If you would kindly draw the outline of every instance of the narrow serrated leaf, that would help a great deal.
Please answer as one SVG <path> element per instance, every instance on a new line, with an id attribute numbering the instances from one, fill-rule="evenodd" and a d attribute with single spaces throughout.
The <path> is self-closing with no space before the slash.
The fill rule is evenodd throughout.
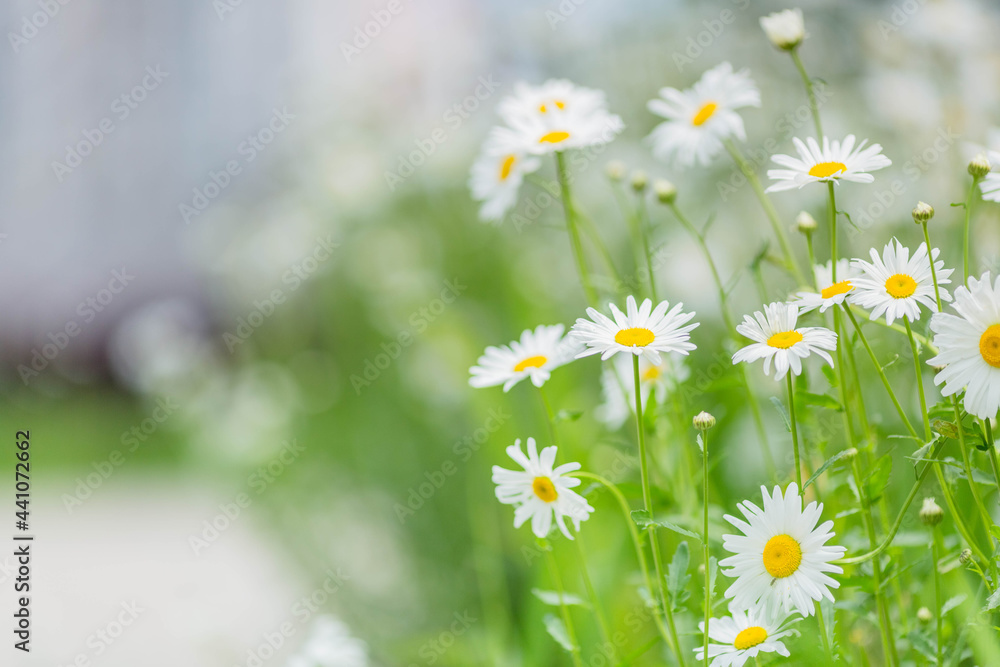
<path id="1" fill-rule="evenodd" d="M 943 616 L 953 609 L 957 607 L 964 602 L 967 597 L 964 593 L 950 598 L 943 604 L 939 613 Z"/>
<path id="2" fill-rule="evenodd" d="M 577 648 L 570 639 L 569 634 L 562 619 L 555 615 L 550 613 L 545 615 L 543 620 L 545 627 L 548 632 L 559 645 L 567 651 L 573 653 Z"/>
<path id="3" fill-rule="evenodd" d="M 778 397 L 770 397 L 770 400 L 781 417 L 785 425 L 786 431 L 791 432 L 791 424 L 788 412 L 783 402 Z"/>
<path id="4" fill-rule="evenodd" d="M 832 465 L 843 458 L 847 454 L 846 450 L 838 453 L 823 463 L 803 485 L 803 491 L 811 484 L 825 471 Z"/>
<path id="5" fill-rule="evenodd" d="M 559 592 L 534 588 L 531 591 L 533 595 L 546 605 L 555 606 L 560 606 L 564 604 L 568 606 L 579 606 L 589 608 L 589 603 L 579 596 L 569 593 L 563 593 L 560 600 L 560 596 Z"/>

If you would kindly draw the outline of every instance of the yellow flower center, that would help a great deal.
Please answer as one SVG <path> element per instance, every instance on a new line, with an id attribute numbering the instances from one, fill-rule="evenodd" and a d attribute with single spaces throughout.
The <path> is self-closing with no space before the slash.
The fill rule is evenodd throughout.
<path id="1" fill-rule="evenodd" d="M 516 159 L 516 155 L 508 155 L 504 160 L 501 166 L 500 173 L 500 180 L 505 181 L 509 177 Z"/>
<path id="2" fill-rule="evenodd" d="M 539 143 L 550 143 L 554 144 L 563 142 L 570 137 L 570 133 L 565 131 L 553 131 L 546 134 L 539 139 Z"/>
<path id="3" fill-rule="evenodd" d="M 808 175 L 820 178 L 826 178 L 834 175 L 840 172 L 846 171 L 846 166 L 844 163 L 836 162 L 822 162 L 824 163 L 819 163 L 810 168 Z"/>
<path id="4" fill-rule="evenodd" d="M 783 349 L 787 349 L 791 347 L 795 344 L 803 340 L 802 334 L 795 330 L 790 331 L 775 333 L 768 339 L 767 344 L 772 347 Z"/>
<path id="5" fill-rule="evenodd" d="M 740 631 L 737 635 L 734 642 L 734 647 L 739 650 L 745 650 L 761 644 L 767 639 L 768 635 L 767 631 L 763 627 L 757 626 L 752 626 Z"/>
<path id="6" fill-rule="evenodd" d="M 993 367 L 1000 368 L 1000 324 L 994 324 L 987 328 L 985 332 L 981 336 L 979 345 L 981 355 L 986 363 Z"/>
<path id="7" fill-rule="evenodd" d="M 910 297 L 916 291 L 917 285 L 916 281 L 908 275 L 902 274 L 896 274 L 887 279 L 885 285 L 886 291 L 891 296 L 897 299 Z"/>
<path id="8" fill-rule="evenodd" d="M 533 480 L 532 487 L 533 491 L 538 498 L 547 503 L 553 503 L 558 497 L 558 493 L 552 481 L 547 477 L 537 477 Z"/>
<path id="9" fill-rule="evenodd" d="M 710 119 L 719 106 L 713 102 L 708 102 L 702 106 L 692 119 L 692 124 L 695 126 L 701 126 Z"/>
<path id="10" fill-rule="evenodd" d="M 615 342 L 621 345 L 628 346 L 638 346 L 645 347 L 654 341 L 655 337 L 652 331 L 646 328 L 630 328 L 618 331 L 615 336 Z"/>
<path id="11" fill-rule="evenodd" d="M 835 296 L 846 293 L 852 290 L 853 286 L 850 280 L 846 280 L 835 283 L 821 291 L 821 297 L 824 299 L 829 299 Z"/>
<path id="12" fill-rule="evenodd" d="M 660 377 L 662 373 L 658 366 L 650 366 L 645 372 L 642 377 L 643 380 L 648 381 L 654 381 Z"/>
<path id="13" fill-rule="evenodd" d="M 558 100 L 554 100 L 553 103 L 559 110 L 564 110 L 566 105 L 564 101 Z M 540 105 L 539 110 L 542 113 L 547 113 L 548 109 L 547 105 L 543 103 Z"/>
<path id="14" fill-rule="evenodd" d="M 515 365 L 514 370 L 516 372 L 520 372 L 530 367 L 542 367 L 547 361 L 547 357 L 541 355 L 537 355 L 525 359 Z"/>
<path id="15" fill-rule="evenodd" d="M 784 578 L 790 576 L 798 569 L 802 559 L 802 553 L 800 545 L 793 538 L 786 534 L 771 537 L 765 546 L 763 553 L 763 563 L 768 573 L 774 578 Z"/>

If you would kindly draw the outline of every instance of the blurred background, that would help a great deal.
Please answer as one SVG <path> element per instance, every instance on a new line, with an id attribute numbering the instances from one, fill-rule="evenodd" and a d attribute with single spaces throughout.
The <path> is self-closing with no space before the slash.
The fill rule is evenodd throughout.
<path id="1" fill-rule="evenodd" d="M 766 220 L 730 162 L 680 173 L 654 162 L 642 140 L 658 121 L 644 107 L 663 85 L 685 88 L 721 60 L 751 68 L 765 103 L 746 112 L 748 155 L 762 166 L 766 140 L 791 153 L 791 136 L 812 134 L 801 84 L 789 60 L 765 41 L 757 18 L 789 4 L 757 0 L 609 2 L 605 0 L 291 2 L 12 0 L 0 10 L 8 43 L 0 60 L 0 417 L 7 434 L 31 430 L 34 646 L 30 658 L 3 646 L 3 665 L 212 666 L 222 665 L 549 665 L 565 659 L 540 625 L 545 609 L 524 591 L 547 584 L 529 532 L 512 529 L 510 509 L 496 505 L 488 472 L 514 438 L 544 433 L 544 416 L 530 388 L 470 390 L 467 373 L 486 345 L 505 343 L 536 324 L 572 323 L 585 307 L 557 206 L 534 209 L 528 187 L 517 210 L 533 224 L 483 225 L 466 188 L 468 169 L 514 82 L 562 78 L 604 91 L 627 127 L 620 139 L 577 166 L 577 195 L 628 272 L 628 231 L 603 171 L 611 158 L 677 183 L 682 207 L 699 223 L 715 215 L 711 246 L 726 275 L 740 280 L 732 301 L 741 314 L 760 306 L 750 267 L 769 236 Z M 802 2 L 809 38 L 801 50 L 807 68 L 829 86 L 822 112 L 828 133 L 872 138 L 894 162 L 870 187 L 844 186 L 839 201 L 857 226 L 841 256 L 883 245 L 892 233 L 913 246 L 921 239 L 908 213 L 919 198 L 939 209 L 932 228 L 949 266 L 958 263 L 960 214 L 947 204 L 965 199 L 968 157 L 990 139 L 1000 106 L 999 12 L 995 3 L 964 0 Z M 653 206 L 660 292 L 699 312 L 701 355 L 692 358 L 689 407 L 720 417 L 720 503 L 728 507 L 766 481 L 748 414 L 725 412 L 740 401 L 709 274 L 693 242 L 663 209 Z M 558 408 L 586 414 L 561 424 L 570 454 L 596 470 L 631 470 L 631 432 L 608 432 L 591 415 L 600 398 L 598 362 L 563 368 L 551 381 Z M 611 563 L 631 558 L 623 539 L 595 546 L 594 575 L 620 618 L 637 604 Z M 979 206 L 975 252 L 983 269 L 997 269 L 996 207 Z M 802 208 L 823 219 L 825 188 L 808 188 L 775 199 L 789 225 Z M 0 615 L 13 613 L 13 556 L 0 548 Z M 763 277 L 775 294 L 794 288 L 765 265 Z M 12 474 L 3 473 L 2 498 L 13 499 Z M 770 431 L 779 438 L 781 423 L 765 403 Z M 591 521 L 619 531 L 609 510 Z"/>

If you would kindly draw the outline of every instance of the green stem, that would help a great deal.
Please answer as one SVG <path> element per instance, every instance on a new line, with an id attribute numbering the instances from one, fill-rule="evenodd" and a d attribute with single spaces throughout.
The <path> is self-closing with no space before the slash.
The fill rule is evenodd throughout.
<path id="1" fill-rule="evenodd" d="M 586 553 L 582 541 L 582 535 L 577 532 L 575 542 L 579 554 L 582 578 L 601 633 L 604 644 L 609 648 L 612 660 L 617 660 L 616 652 L 611 637 L 608 624 L 604 614 L 603 609 L 590 576 L 588 567 Z"/>
<path id="2" fill-rule="evenodd" d="M 840 559 L 834 562 L 840 564 L 858 564 L 874 558 L 883 552 L 891 543 L 902 524 L 906 512 L 916 496 L 932 464 L 926 464 L 918 474 L 913 486 L 907 496 L 891 528 L 882 543 L 874 549 L 860 556 Z M 928 458 L 935 459 L 943 444 L 943 439 L 933 449 Z"/>
<path id="3" fill-rule="evenodd" d="M 953 407 L 957 426 L 960 451 L 962 458 L 964 471 L 973 497 L 979 511 L 979 515 L 983 522 L 983 526 L 988 542 L 991 542 L 990 531 L 992 520 L 980 495 L 976 482 L 974 481 L 970 458 L 968 453 L 968 449 L 965 442 L 964 432 L 961 424 L 962 420 L 961 414 L 958 403 L 957 396 L 952 396 Z"/>
<path id="4" fill-rule="evenodd" d="M 776 209 L 765 192 L 752 166 L 748 163 L 734 143 L 729 140 L 725 140 L 724 145 L 750 184 L 766 215 L 779 242 L 788 270 L 792 273 L 799 284 L 805 284 L 805 280 L 792 251 L 788 238 Z"/>
<path id="5" fill-rule="evenodd" d="M 815 286 L 818 291 L 820 289 L 817 281 L 815 268 L 816 264 L 813 241 L 812 237 L 813 231 L 806 231 L 805 233 L 809 266 L 810 276 L 812 280 L 811 284 Z"/>
<path id="6" fill-rule="evenodd" d="M 831 274 L 833 283 L 837 283 L 837 264 L 838 260 L 837 243 L 837 218 L 835 198 L 835 185 L 833 181 L 828 181 L 829 210 L 830 232 L 831 256 Z"/>
<path id="7" fill-rule="evenodd" d="M 799 446 L 795 407 L 793 383 L 793 375 L 789 369 L 786 376 L 787 380 L 787 388 L 789 407 L 790 425 L 793 442 L 795 473 L 798 489 L 800 494 L 805 493 L 802 485 L 800 459 Z"/>
<path id="8" fill-rule="evenodd" d="M 915 438 L 918 438 L 917 432 L 910 423 L 893 390 L 882 367 L 878 361 L 858 322 L 850 308 L 842 304 L 842 306 L 851 321 L 881 380 L 900 417 L 909 433 Z"/>
<path id="9" fill-rule="evenodd" d="M 970 224 L 973 205 L 975 201 L 975 191 L 980 179 L 974 176 L 969 189 L 965 205 L 965 210 L 963 231 L 964 235 L 963 252 L 963 261 L 964 273 L 963 284 L 967 283 L 970 272 L 969 245 L 970 243 Z"/>
<path id="10" fill-rule="evenodd" d="M 622 284 L 622 278 L 606 245 L 601 237 L 598 229 L 594 222 L 582 211 L 577 210 L 576 213 L 577 220 L 583 223 L 581 227 L 584 233 L 588 235 L 591 241 L 597 250 L 600 257 L 607 269 L 609 274 L 618 284 Z"/>
<path id="11" fill-rule="evenodd" d="M 994 437 L 990 421 L 989 419 L 982 420 L 987 438 L 988 454 L 990 459 L 993 472 L 998 491 L 998 502 L 1000 502 L 1000 465 L 998 465 Z"/>
<path id="12" fill-rule="evenodd" d="M 589 304 L 594 308 L 597 304 L 597 294 L 591 282 L 576 221 L 576 213 L 572 198 L 568 173 L 563 152 L 555 152 L 556 163 L 566 221 L 574 256 L 583 287 Z"/>
<path id="13" fill-rule="evenodd" d="M 929 259 L 933 283 L 934 283 L 937 310 L 942 312 L 942 302 L 940 296 L 939 285 L 936 274 L 935 263 L 932 253 L 932 248 L 929 235 L 927 221 L 923 221 L 922 226 Z"/>
<path id="14" fill-rule="evenodd" d="M 633 361 L 636 423 L 640 458 L 640 468 L 644 506 L 650 517 L 654 516 L 648 469 L 642 407 L 640 374 L 638 356 L 633 354 Z M 685 664 L 679 640 L 673 615 L 672 604 L 666 591 L 658 542 L 654 529 L 652 525 L 647 529 L 664 613 L 668 623 L 672 642 L 671 646 L 681 667 Z M 654 591 L 650 590 L 651 596 Z"/>
<path id="15" fill-rule="evenodd" d="M 909 319 L 904 316 L 903 320 L 909 340 L 913 357 L 919 399 L 924 427 L 924 434 L 925 442 L 930 442 L 932 435 L 929 417 L 926 404 L 926 399 L 923 386 L 922 372 L 917 345 L 913 335 L 912 328 Z"/>
<path id="16" fill-rule="evenodd" d="M 932 567 L 934 580 L 935 602 L 936 636 L 936 651 L 937 665 L 942 665 L 942 617 L 941 613 L 942 607 L 940 577 L 938 566 L 940 558 L 937 530 L 936 526 L 932 530 Z"/>
<path id="17" fill-rule="evenodd" d="M 575 667 L 582 667 L 582 662 L 580 654 L 580 647 L 577 640 L 575 631 L 569 609 L 564 600 L 565 594 L 558 567 L 550 545 L 546 544 L 545 550 L 548 568 L 559 598 L 561 613 L 572 648 L 571 653 Z"/>
<path id="18" fill-rule="evenodd" d="M 933 354 L 938 354 L 939 350 L 927 337 L 913 331 L 913 336 L 921 346 Z M 906 334 L 906 328 L 896 323 L 890 324 L 883 318 L 878 318 L 870 321 L 875 324 L 895 331 L 902 334 Z M 867 317 L 869 312 L 853 304 L 850 308 L 857 314 Z"/>
<path id="19" fill-rule="evenodd" d="M 880 633 L 882 639 L 884 651 L 887 659 L 894 654 L 891 625 L 886 603 L 882 591 L 882 574 L 880 561 L 877 557 L 872 560 L 874 590 Z M 861 472 L 857 457 L 852 460 L 852 469 L 862 504 L 863 518 L 868 535 L 871 550 L 877 547 L 877 539 L 870 501 Z"/>
<path id="20" fill-rule="evenodd" d="M 812 81 L 808 75 L 796 49 L 791 49 L 789 53 L 802 79 L 807 92 L 812 116 L 817 134 L 817 141 L 822 145 L 823 134 L 818 105 L 815 95 L 814 88 Z"/>
<path id="21" fill-rule="evenodd" d="M 708 430 L 701 430 L 703 461 L 703 557 L 705 572 L 705 600 L 703 640 L 704 644 L 704 661 L 705 667 L 709 665 L 708 645 L 709 641 L 709 626 L 712 608 L 711 599 L 712 592 L 710 578 L 709 516 L 709 471 L 708 448 Z"/>
<path id="22" fill-rule="evenodd" d="M 824 621 L 821 602 L 816 602 L 816 616 L 824 651 L 832 661 L 834 656 L 833 656 L 827 635 L 825 622 Z"/>
<path id="23" fill-rule="evenodd" d="M 542 387 L 538 387 L 538 395 L 540 396 L 546 418 L 552 444 L 557 445 L 559 444 L 555 427 L 555 417 L 550 403 Z"/>
<path id="24" fill-rule="evenodd" d="M 648 235 L 648 214 L 645 201 L 645 194 L 640 191 L 637 195 L 637 217 L 636 230 L 640 239 L 648 273 L 648 282 L 651 294 L 654 304 L 659 303 Z"/>
<path id="25" fill-rule="evenodd" d="M 625 496 L 615 484 L 605 478 L 595 474 L 582 471 L 577 471 L 570 475 L 581 478 L 591 479 L 601 484 L 610 491 L 615 498 L 623 514 L 624 520 L 630 534 L 639 565 L 645 579 L 647 589 L 651 597 L 655 596 L 654 588 L 645 553 L 642 547 L 640 535 L 631 514 L 631 509 Z M 668 630 L 663 624 L 660 614 L 653 614 L 658 629 L 664 641 L 670 646 L 671 641 Z"/>
<path id="26" fill-rule="evenodd" d="M 724 322 L 734 340 L 738 340 L 739 336 L 730 308 L 727 294 L 718 269 L 704 236 L 690 221 L 674 203 L 670 203 L 669 207 L 674 215 L 696 241 L 704 256 L 714 280 L 720 303 L 720 307 Z M 739 373 L 755 423 L 766 468 L 770 477 L 775 477 L 776 467 L 769 445 L 766 429 L 757 399 L 751 388 L 745 364 L 739 364 Z"/>

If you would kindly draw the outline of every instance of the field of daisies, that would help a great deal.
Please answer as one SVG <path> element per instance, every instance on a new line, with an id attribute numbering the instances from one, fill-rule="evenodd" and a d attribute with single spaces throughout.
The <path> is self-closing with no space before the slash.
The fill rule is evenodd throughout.
<path id="1" fill-rule="evenodd" d="M 761 17 L 757 49 L 786 60 L 787 77 L 799 84 L 805 122 L 761 161 L 749 156 L 744 116 L 769 110 L 751 70 L 729 62 L 707 64 L 691 87 L 652 90 L 646 108 L 659 122 L 642 144 L 659 166 L 648 173 L 607 157 L 629 120 L 617 114 L 602 91 L 560 78 L 516 85 L 495 106 L 496 122 L 469 174 L 471 195 L 495 236 L 535 261 L 576 268 L 561 276 L 578 312 L 562 321 L 539 305 L 512 315 L 503 299 L 481 302 L 509 335 L 483 340 L 482 356 L 469 358 L 469 393 L 497 409 L 518 437 L 475 447 L 484 464 L 472 472 L 468 501 L 492 519 L 476 521 L 471 537 L 484 622 L 495 664 L 626 665 L 1000 665 L 1000 471 L 993 429 L 1000 405 L 1000 279 L 977 250 L 990 207 L 1000 200 L 1000 154 L 982 148 L 955 177 L 951 199 L 927 202 L 913 196 L 911 217 L 895 236 L 871 234 L 844 203 L 862 196 L 897 159 L 873 137 L 826 131 L 824 100 L 837 94 L 823 81 L 822 58 L 809 55 L 808 16 L 796 8 Z M 716 224 L 713 210 L 728 207 L 723 182 L 717 202 L 693 201 L 668 179 L 673 173 L 695 178 L 722 162 L 734 168 L 729 187 L 749 188 L 753 196 L 731 222 Z M 768 238 L 748 267 L 722 262 L 723 248 L 755 243 L 762 234 Z M 537 209 L 553 213 L 543 252 L 523 230 L 537 224 Z M 790 193 L 818 192 L 820 206 L 793 211 Z M 663 229 L 680 230 L 689 241 L 682 255 L 663 243 Z M 588 212 L 593 199 L 610 199 L 619 210 L 613 219 Z M 581 171 L 604 169 L 605 188 L 580 187 Z M 628 229 L 625 245 L 607 243 L 610 225 Z M 692 268 L 690 280 L 676 280 L 675 263 Z M 711 306 L 695 310 L 683 301 L 694 296 Z"/>

